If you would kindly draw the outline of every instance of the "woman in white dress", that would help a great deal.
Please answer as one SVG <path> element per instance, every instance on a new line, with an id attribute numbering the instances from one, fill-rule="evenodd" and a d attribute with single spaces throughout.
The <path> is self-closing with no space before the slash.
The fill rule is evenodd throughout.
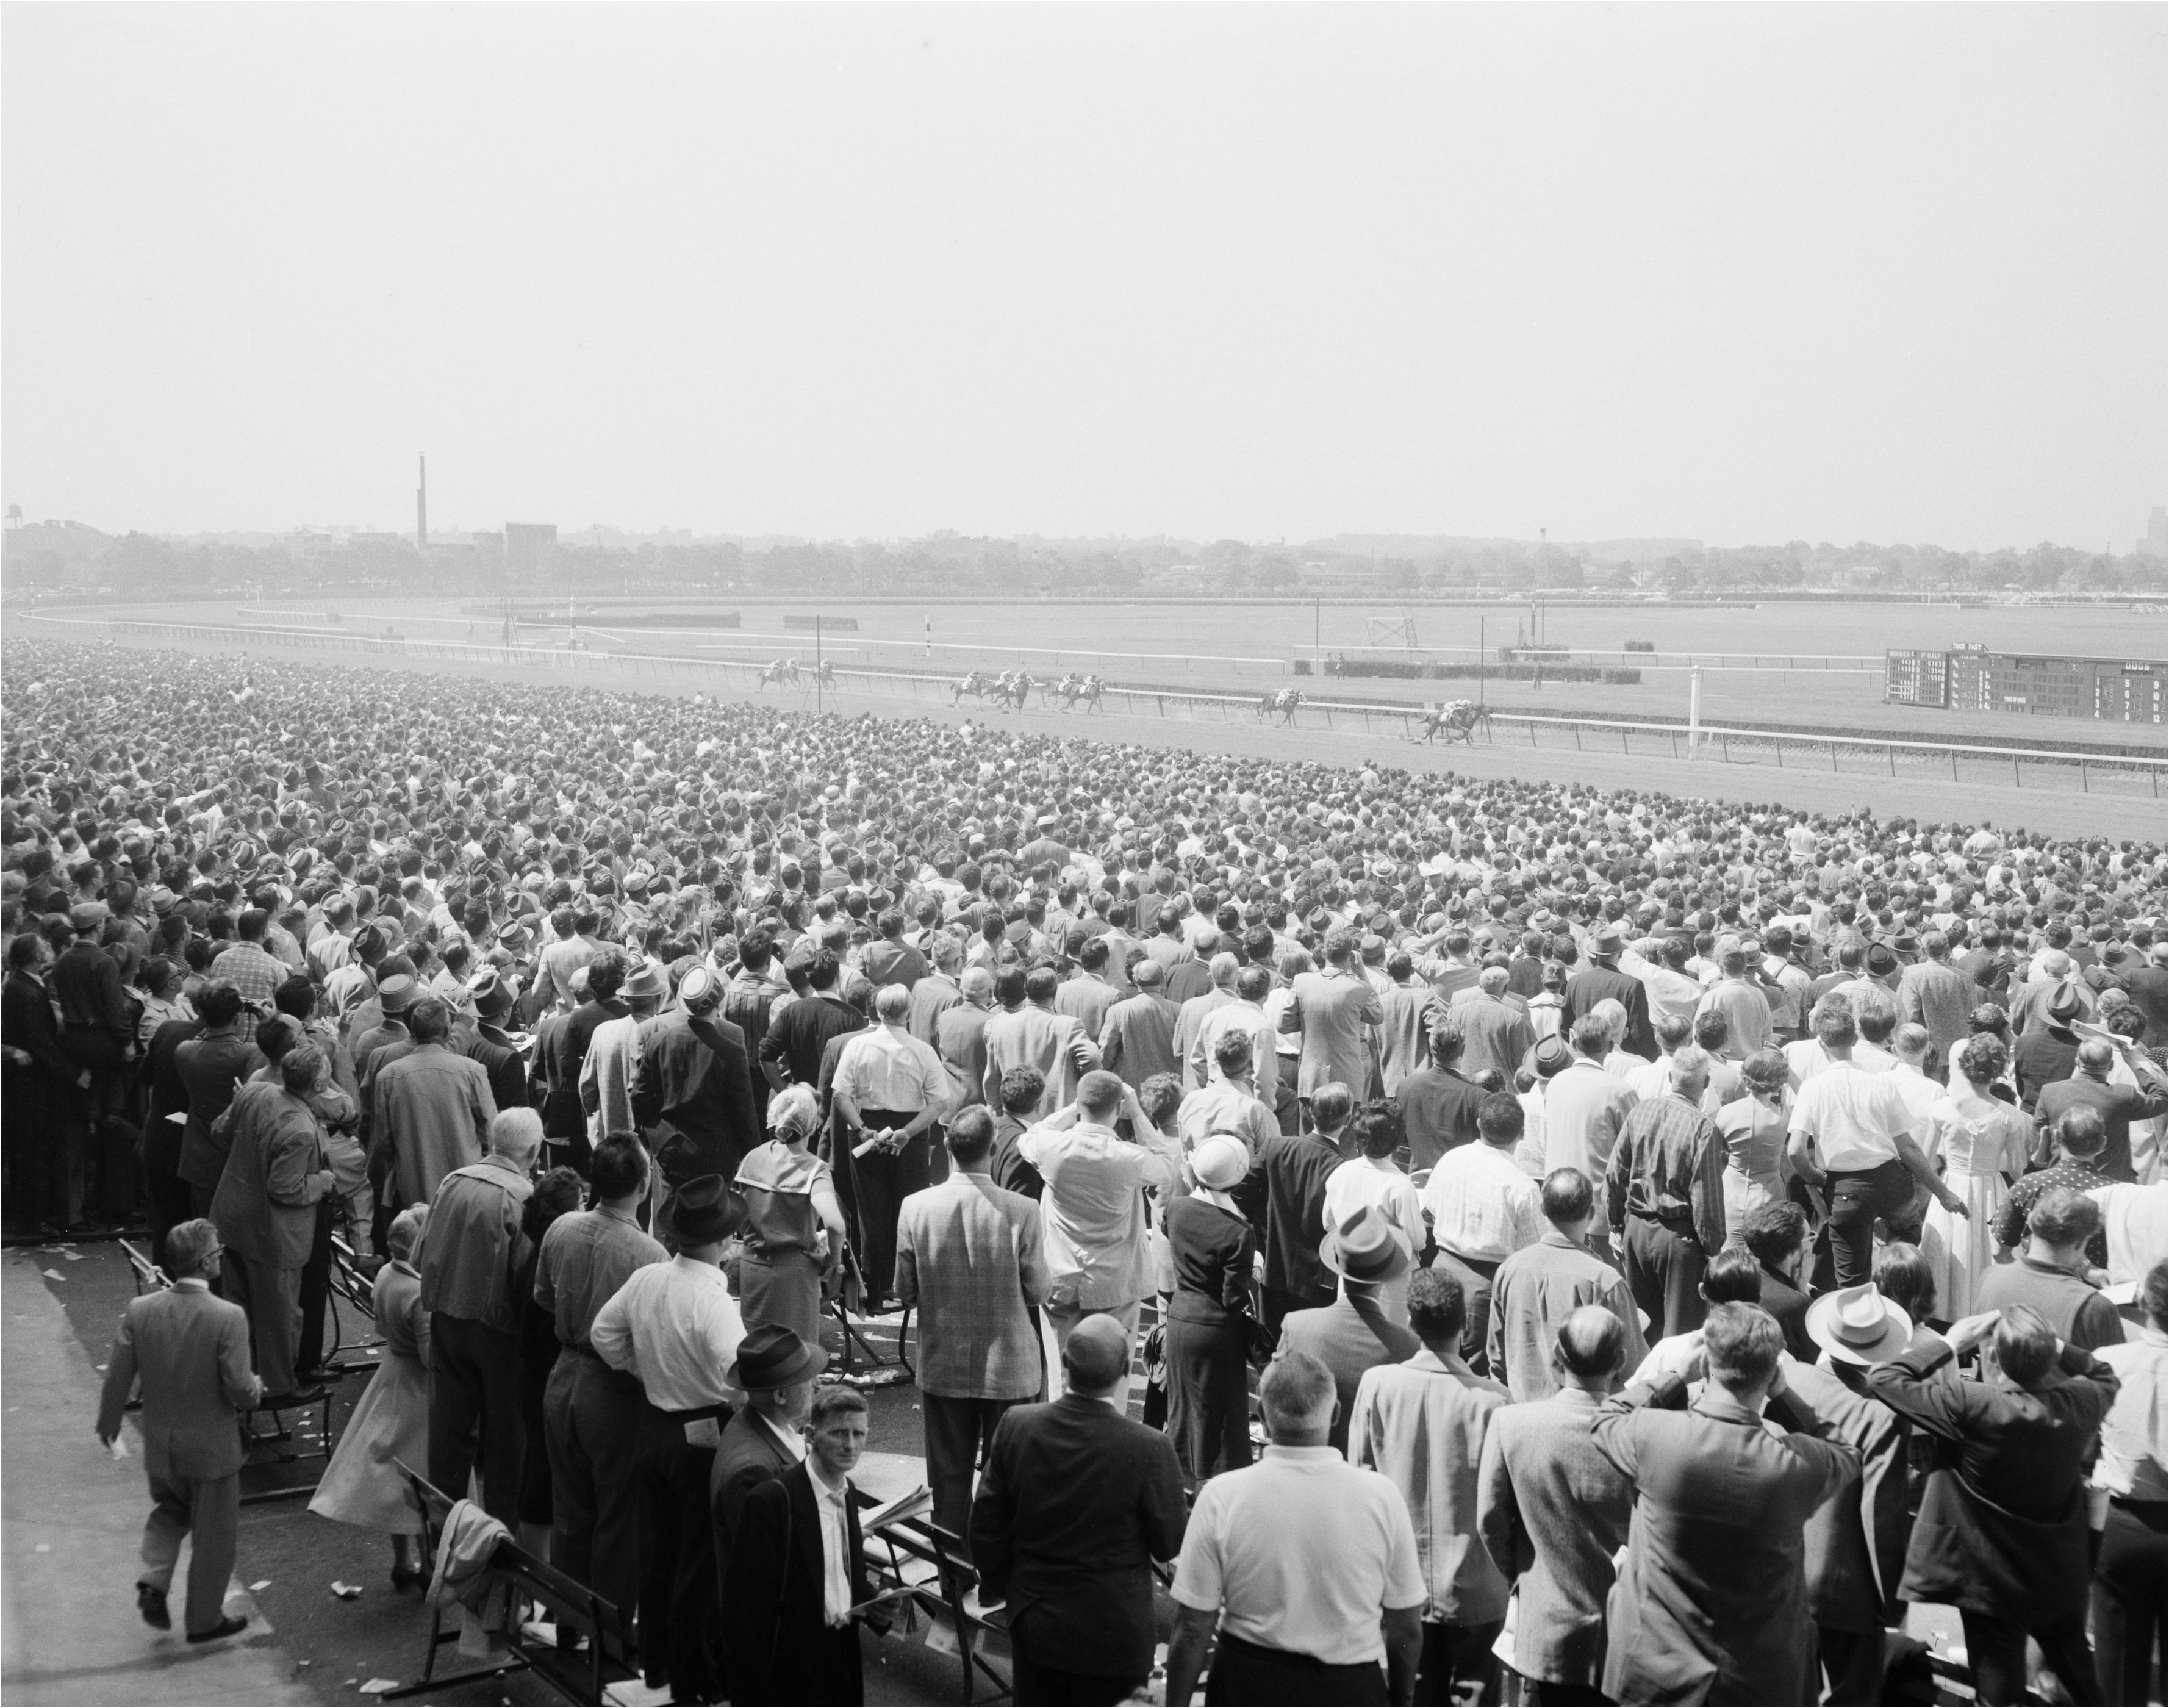
<path id="1" fill-rule="evenodd" d="M 1922 1246 L 1935 1268 L 1938 1301 L 1944 1320 L 1954 1321 L 1976 1311 L 1977 1291 L 1996 1254 L 1992 1227 L 2014 1182 L 2025 1172 L 2035 1125 L 2023 1111 L 1990 1095 L 2007 1064 L 2007 1053 L 2001 1039 L 1985 1033 L 1969 1039 L 1958 1053 L 1948 1093 L 1930 1108 L 1923 1149 L 1929 1159 L 1941 1165 L 1946 1185 L 1964 1202 L 1964 1215 L 1932 1202 L 1925 1212 Z"/>
<path id="2" fill-rule="evenodd" d="M 372 1311 L 385 1347 L 378 1368 L 351 1416 L 310 1503 L 311 1512 L 338 1521 L 387 1532 L 394 1555 L 391 1575 L 395 1589 L 424 1583 L 428 1569 L 421 1552 L 422 1520 L 396 1461 L 418 1470 L 426 1466 L 429 1412 L 429 1316 L 419 1303 L 418 1261 L 428 1205 L 419 1204 L 400 1213 L 386 1233 L 391 1258 L 375 1278 Z"/>
<path id="3" fill-rule="evenodd" d="M 1740 1070 L 1745 1095 L 1720 1108 L 1715 1118 L 1727 1151 L 1723 1178 L 1727 1243 L 1738 1244 L 1745 1219 L 1761 1205 L 1785 1198 L 1790 1171 L 1787 1151 L 1790 1101 L 1787 1060 L 1781 1050 L 1768 1048 L 1755 1052 Z"/>

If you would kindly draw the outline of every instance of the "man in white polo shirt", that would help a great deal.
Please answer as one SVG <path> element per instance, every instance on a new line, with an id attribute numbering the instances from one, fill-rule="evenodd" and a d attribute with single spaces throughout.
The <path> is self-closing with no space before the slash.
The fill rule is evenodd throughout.
<path id="1" fill-rule="evenodd" d="M 1965 1201 L 1945 1185 L 1911 1134 L 1914 1118 L 1891 1075 L 1866 1072 L 1851 1059 L 1858 1033 L 1852 1010 L 1844 998 L 1825 997 L 1812 1016 L 1815 1038 L 1831 1065 L 1800 1086 L 1790 1122 L 1789 1154 L 1797 1171 L 1826 1193 L 1836 1287 L 1857 1286 L 1870 1279 L 1874 1222 L 1883 1217 L 1902 1238 L 1908 1231 L 1899 1225 L 1915 1198 L 1914 1180 L 1921 1181 L 1949 1213 L 1965 1216 Z"/>
<path id="2" fill-rule="evenodd" d="M 1167 1701 L 1190 1702 L 1216 1622 L 1219 1631 L 1207 1703 L 1402 1704 L 1412 1701 L 1427 1591 L 1405 1503 L 1393 1481 L 1379 1473 L 1351 1465 L 1326 1443 L 1337 1400 L 1334 1376 L 1321 1361 L 1298 1351 L 1279 1358 L 1266 1374 L 1259 1397 L 1272 1443 L 1257 1464 L 1211 1478 L 1196 1496 L 1171 1591 L 1180 1611 L 1167 1661 Z"/>

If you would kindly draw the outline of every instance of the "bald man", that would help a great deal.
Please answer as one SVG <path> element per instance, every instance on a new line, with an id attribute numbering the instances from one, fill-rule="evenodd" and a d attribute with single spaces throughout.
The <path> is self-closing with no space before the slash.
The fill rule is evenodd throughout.
<path id="1" fill-rule="evenodd" d="M 1180 1472 L 1170 1438 L 1127 1417 L 1116 1398 L 1131 1364 L 1131 1337 L 1112 1316 L 1084 1316 L 1072 1328 L 1062 1352 L 1065 1392 L 1052 1403 L 1015 1406 L 1003 1417 L 987 1453 L 972 1516 L 972 1541 L 984 1602 L 1006 1601 L 1014 1612 L 1010 1629 L 1016 1703 L 1117 1702 L 1132 1694 L 1152 1670 L 1155 1638 L 1152 1562 L 1170 1561 L 1180 1550 L 1186 1519 Z"/>

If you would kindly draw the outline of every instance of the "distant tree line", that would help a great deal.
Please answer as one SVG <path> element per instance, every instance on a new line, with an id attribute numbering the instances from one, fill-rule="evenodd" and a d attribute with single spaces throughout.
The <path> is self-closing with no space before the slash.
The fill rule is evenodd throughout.
<path id="1" fill-rule="evenodd" d="M 437 546 L 424 554 L 406 536 L 317 536 L 256 545 L 179 542 L 139 532 L 114 537 L 73 528 L 56 547 L 46 528 L 8 532 L 0 568 L 9 591 L 51 596 L 102 591 L 167 598 L 226 593 L 285 596 L 417 590 L 484 593 L 898 594 L 1154 594 L 1264 597 L 1364 595 L 1413 598 L 1471 590 L 1591 591 L 1659 590 L 1680 595 L 1829 589 L 1879 592 L 2163 592 L 2169 581 L 2161 561 L 2041 544 L 2028 549 L 1959 552 L 1933 546 L 1810 543 L 1731 548 L 1687 547 L 1635 560 L 1602 557 L 1585 548 L 1506 542 L 1444 545 L 1422 554 L 1394 555 L 1234 541 L 1038 541 L 939 533 L 906 542 L 584 543 L 574 534 L 543 550 L 532 572 L 509 573 L 500 559 Z"/>

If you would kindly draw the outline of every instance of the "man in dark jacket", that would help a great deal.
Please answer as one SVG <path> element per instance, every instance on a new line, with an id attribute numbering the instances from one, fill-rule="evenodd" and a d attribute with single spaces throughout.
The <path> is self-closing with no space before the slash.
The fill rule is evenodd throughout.
<path id="1" fill-rule="evenodd" d="M 2120 1386 L 2116 1372 L 2079 1344 L 2060 1344 L 2050 1325 L 2033 1310 L 2022 1306 L 1970 1316 L 1866 1373 L 1868 1391 L 1935 1440 L 1937 1454 L 1911 1540 L 1900 1597 L 1958 1606 L 1981 1704 L 2017 1704 L 2027 1691 L 2026 1641 L 2031 1634 L 2074 1701 L 2102 1701 L 2085 1625 L 2091 1576 L 2087 1500 L 2082 1481 L 2097 1430 Z M 1987 1340 L 1997 1380 L 1952 1380 L 1953 1360 Z"/>
<path id="2" fill-rule="evenodd" d="M 840 965 L 833 950 L 794 947 L 786 958 L 786 969 L 802 969 L 809 990 L 774 1014 L 768 1032 L 758 1046 L 759 1060 L 772 1090 L 780 1090 L 788 1082 L 818 1086 L 824 1051 L 830 1039 L 866 1027 L 866 1017 L 836 994 Z"/>
<path id="3" fill-rule="evenodd" d="M 1658 1054 L 1649 1010 L 1646 988 L 1640 980 L 1620 970 L 1617 962 L 1627 942 L 1623 927 L 1617 921 L 1599 926 L 1590 943 L 1591 965 L 1575 973 L 1567 982 L 1563 999 L 1562 1029 L 1570 1032 L 1575 1021 L 1607 997 L 1619 1001 L 1627 1011 L 1628 1026 L 1621 1047 L 1627 1052 L 1653 1061 Z"/>
<path id="4" fill-rule="evenodd" d="M 629 969 L 623 953 L 606 949 L 588 964 L 589 999 L 575 1008 L 553 1040 L 555 1067 L 548 1106 L 544 1112 L 546 1138 L 565 1147 L 566 1160 L 584 1175 L 592 1148 L 579 1090 L 581 1074 L 595 1030 L 610 1020 L 625 1017 L 631 1011 L 626 1004 L 618 1000 L 618 991 Z"/>
<path id="5" fill-rule="evenodd" d="M 763 1142 L 764 1129 L 754 1097 L 745 1041 L 738 1027 L 718 1011 L 724 995 L 724 981 L 705 967 L 688 971 L 678 992 L 683 1006 L 642 1022 L 631 1092 L 635 1116 L 645 1129 L 666 1121 L 676 1135 L 665 1148 L 664 1171 L 673 1188 L 694 1177 L 713 1172 L 732 1180 L 746 1153 Z"/>
<path id="6" fill-rule="evenodd" d="M 1813 1258 L 1814 1234 L 1799 1207 L 1787 1201 L 1763 1204 L 1748 1214 L 1741 1227 L 1741 1240 L 1761 1268 L 1760 1305 L 1777 1322 L 1784 1337 L 1786 1350 L 1795 1358 L 1811 1363 L 1817 1355 L 1816 1344 L 1807 1331 L 1806 1320 L 1810 1300 L 1804 1286 Z"/>
<path id="7" fill-rule="evenodd" d="M 164 1268 L 167 1236 L 172 1227 L 189 1218 L 192 1210 L 189 1186 L 179 1172 L 184 1129 L 189 1109 L 189 1094 L 178 1070 L 178 1046 L 202 1034 L 205 1023 L 199 1017 L 165 1021 L 152 1035 L 146 1053 L 147 1111 L 141 1134 L 141 1157 L 147 1192 L 153 1262 Z"/>
<path id="8" fill-rule="evenodd" d="M 1324 1205 L 1328 1176 L 1345 1160 L 1330 1136 L 1347 1124 L 1354 1102 L 1346 1086 L 1319 1086 L 1312 1101 L 1314 1115 L 1324 1130 L 1295 1136 L 1276 1135 L 1265 1145 L 1260 1162 L 1268 1192 L 1265 1237 L 1264 1311 L 1267 1326 L 1276 1332 L 1287 1313 L 1331 1305 L 1337 1294 L 1334 1278 L 1324 1269 L 1318 1253 L 1324 1234 Z"/>
<path id="9" fill-rule="evenodd" d="M 985 1599 L 1005 1599 L 1009 1608 L 1016 1703 L 1120 1702 L 1141 1684 L 1152 1668 L 1156 1634 L 1152 1608 L 1152 1562 L 1171 1560 L 1180 1551 L 1186 1518 L 1180 1471 L 1171 1440 L 1116 1412 L 1107 1401 L 1128 1366 L 1129 1337 L 1114 1318 L 1100 1314 L 1079 1321 L 1064 1346 L 1065 1392 L 1053 1403 L 1017 1406 L 1003 1416 L 989 1450 L 973 1511 L 971 1540 Z"/>
<path id="10" fill-rule="evenodd" d="M 807 1458 L 780 1476 L 756 1484 L 746 1496 L 733 1538 L 720 1625 L 728 1663 L 728 1695 L 733 1702 L 784 1705 L 856 1705 L 864 1700 L 858 1620 L 880 1631 L 887 1623 L 877 1609 L 855 1614 L 872 1595 L 850 1475 L 865 1448 L 867 1419 L 866 1401 L 855 1388 L 839 1385 L 820 1391 L 813 1406 Z"/>
<path id="11" fill-rule="evenodd" d="M 8 1147 L 11 1172 L 10 1219 L 48 1235 L 63 1231 L 73 1219 L 69 1195 L 67 1133 L 82 1122 L 82 1100 L 91 1076 L 63 1050 L 44 974 L 51 958 L 51 948 L 38 933 L 25 931 L 8 944 L 8 973 L 0 998 L 0 1041 L 4 1041 L 4 1114 L 0 1116 L 0 1132 Z M 184 1194 L 181 1217 L 189 1213 Z"/>
<path id="12" fill-rule="evenodd" d="M 216 980 L 200 991 L 195 1005 L 205 1029 L 195 1038 L 179 1044 L 175 1050 L 175 1070 L 188 1096 L 188 1119 L 184 1129 L 177 1171 L 190 1188 L 192 1213 L 206 1217 L 226 1162 L 226 1144 L 213 1136 L 213 1128 L 231 1102 L 238 1086 L 266 1061 L 245 1035 L 247 1016 L 238 990 L 228 984 Z"/>

